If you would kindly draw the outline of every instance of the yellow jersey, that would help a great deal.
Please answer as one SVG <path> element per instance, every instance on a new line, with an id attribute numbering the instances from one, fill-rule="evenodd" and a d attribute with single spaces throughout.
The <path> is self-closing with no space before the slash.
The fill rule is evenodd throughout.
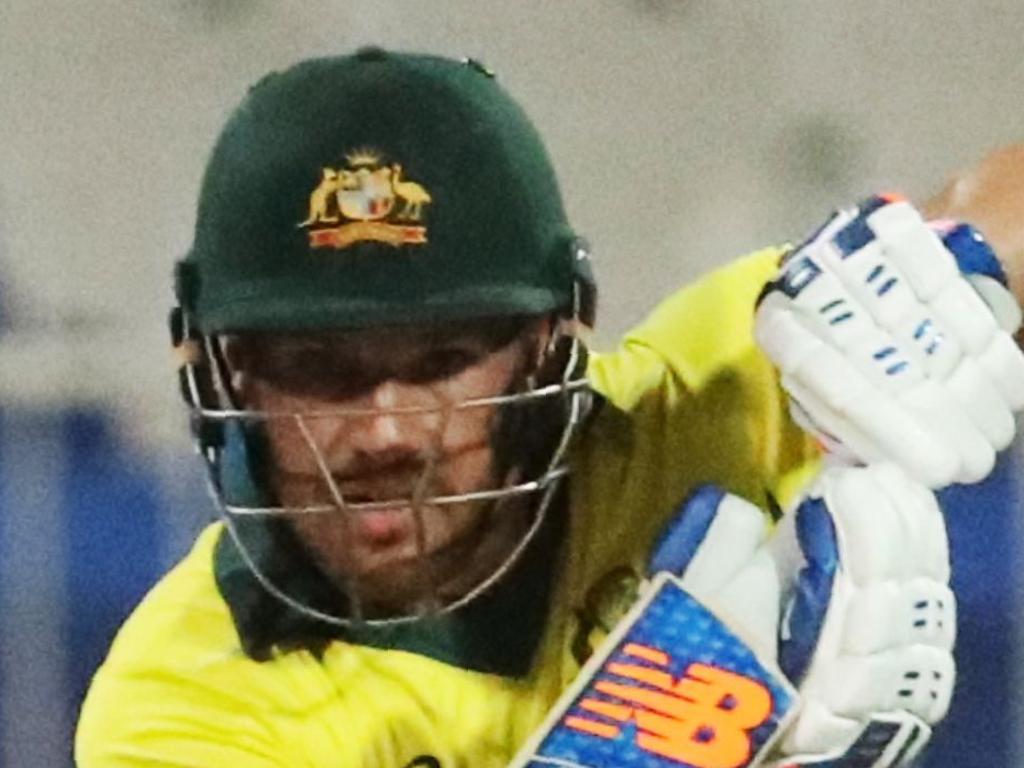
<path id="1" fill-rule="evenodd" d="M 513 578 L 504 598 L 461 625 L 457 616 L 432 632 L 358 640 L 322 633 L 306 644 L 286 638 L 287 622 L 266 605 L 275 602 L 244 571 L 220 522 L 202 532 L 190 553 L 149 593 L 120 631 L 85 700 L 74 749 L 79 768 L 157 767 L 201 768 L 496 768 L 507 763 L 579 670 L 583 659 L 618 616 L 659 530 L 692 488 L 710 482 L 766 506 L 770 494 L 785 500 L 810 473 L 818 456 L 812 441 L 791 422 L 773 367 L 752 341 L 753 313 L 757 294 L 776 269 L 780 251 L 771 248 L 741 259 L 671 296 L 612 353 L 592 355 L 587 374 L 605 402 L 580 435 L 571 459 L 568 511 L 547 538 L 563 543 L 546 548 L 543 539 L 525 568 L 551 573 L 550 581 L 527 574 Z"/>

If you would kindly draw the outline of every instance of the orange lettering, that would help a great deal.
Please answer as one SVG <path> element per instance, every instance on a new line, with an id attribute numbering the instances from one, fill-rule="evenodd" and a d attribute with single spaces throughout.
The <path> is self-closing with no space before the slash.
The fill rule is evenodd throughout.
<path id="1" fill-rule="evenodd" d="M 705 664 L 692 663 L 677 682 L 668 673 L 637 664 L 614 662 L 608 665 L 608 673 L 640 683 L 635 685 L 604 679 L 594 683 L 594 691 L 616 701 L 587 697 L 580 701 L 580 712 L 564 721 L 569 728 L 612 740 L 622 734 L 618 725 L 589 718 L 590 713 L 621 723 L 632 719 L 637 725 L 636 745 L 643 750 L 698 768 L 741 768 L 751 757 L 750 731 L 765 722 L 772 712 L 772 696 L 762 684 L 744 676 Z M 669 657 L 658 650 L 631 644 L 623 650 L 634 658 L 667 666 Z"/>

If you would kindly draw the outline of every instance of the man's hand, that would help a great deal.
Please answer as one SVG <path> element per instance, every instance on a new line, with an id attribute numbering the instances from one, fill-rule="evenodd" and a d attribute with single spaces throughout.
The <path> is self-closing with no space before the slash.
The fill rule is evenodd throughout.
<path id="1" fill-rule="evenodd" d="M 934 495 L 890 464 L 860 468 L 830 467 L 819 476 L 795 513 L 785 520 L 774 543 L 783 573 L 797 573 L 797 579 L 783 579 L 788 585 L 787 606 L 781 628 L 779 662 L 787 677 L 798 686 L 802 701 L 799 718 L 782 741 L 783 765 L 826 764 L 840 756 L 870 758 L 857 764 L 890 766 L 908 763 L 930 738 L 930 727 L 946 715 L 956 676 L 951 652 L 955 636 L 955 598 L 948 585 L 950 574 L 945 522 Z"/>
<path id="2" fill-rule="evenodd" d="M 998 295 L 998 282 L 984 274 L 967 279 L 964 272 L 977 270 L 971 255 L 950 251 L 987 248 L 977 237 L 944 241 L 906 201 L 878 197 L 853 210 L 839 212 L 806 243 L 787 256 L 777 279 L 768 285 L 757 310 L 755 333 L 760 345 L 779 368 L 796 419 L 832 453 L 853 463 L 894 462 L 923 484 L 935 489 L 953 482 L 975 482 L 989 474 L 997 452 L 1012 441 L 1015 427 L 1013 413 L 1024 407 L 1024 356 L 1014 343 L 1007 325 L 1019 323 L 1019 313 L 1005 311 L 1005 301 L 995 314 L 990 304 Z"/>

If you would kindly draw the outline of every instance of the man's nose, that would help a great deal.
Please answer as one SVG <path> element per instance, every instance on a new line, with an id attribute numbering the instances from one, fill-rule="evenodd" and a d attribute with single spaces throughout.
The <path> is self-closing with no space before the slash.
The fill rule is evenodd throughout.
<path id="1" fill-rule="evenodd" d="M 393 380 L 379 382 L 356 406 L 357 413 L 345 418 L 343 430 L 346 434 L 341 438 L 354 453 L 371 454 L 414 454 L 426 451 L 431 441 L 432 430 L 437 430 L 440 419 L 431 398 L 426 396 L 421 387 L 407 386 Z"/>

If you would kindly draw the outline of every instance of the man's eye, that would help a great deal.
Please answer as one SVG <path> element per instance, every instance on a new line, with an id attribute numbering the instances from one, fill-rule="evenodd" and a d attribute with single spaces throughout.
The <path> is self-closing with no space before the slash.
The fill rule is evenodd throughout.
<path id="1" fill-rule="evenodd" d="M 450 377 L 459 373 L 479 360 L 480 355 L 473 350 L 453 347 L 434 350 L 418 361 L 413 370 L 410 371 L 410 379 L 414 381 L 427 381 Z"/>
<path id="2" fill-rule="evenodd" d="M 368 372 L 337 361 L 322 353 L 313 352 L 290 355 L 287 359 L 274 360 L 272 364 L 264 364 L 253 371 L 254 375 L 280 390 L 299 395 L 332 398 L 349 396 L 372 386 L 372 377 Z"/>
<path id="3" fill-rule="evenodd" d="M 321 366 L 324 358 L 323 351 L 315 348 L 303 348 L 284 351 L 277 351 L 266 355 L 257 362 L 258 369 L 272 377 L 279 376 L 302 375 Z"/>

